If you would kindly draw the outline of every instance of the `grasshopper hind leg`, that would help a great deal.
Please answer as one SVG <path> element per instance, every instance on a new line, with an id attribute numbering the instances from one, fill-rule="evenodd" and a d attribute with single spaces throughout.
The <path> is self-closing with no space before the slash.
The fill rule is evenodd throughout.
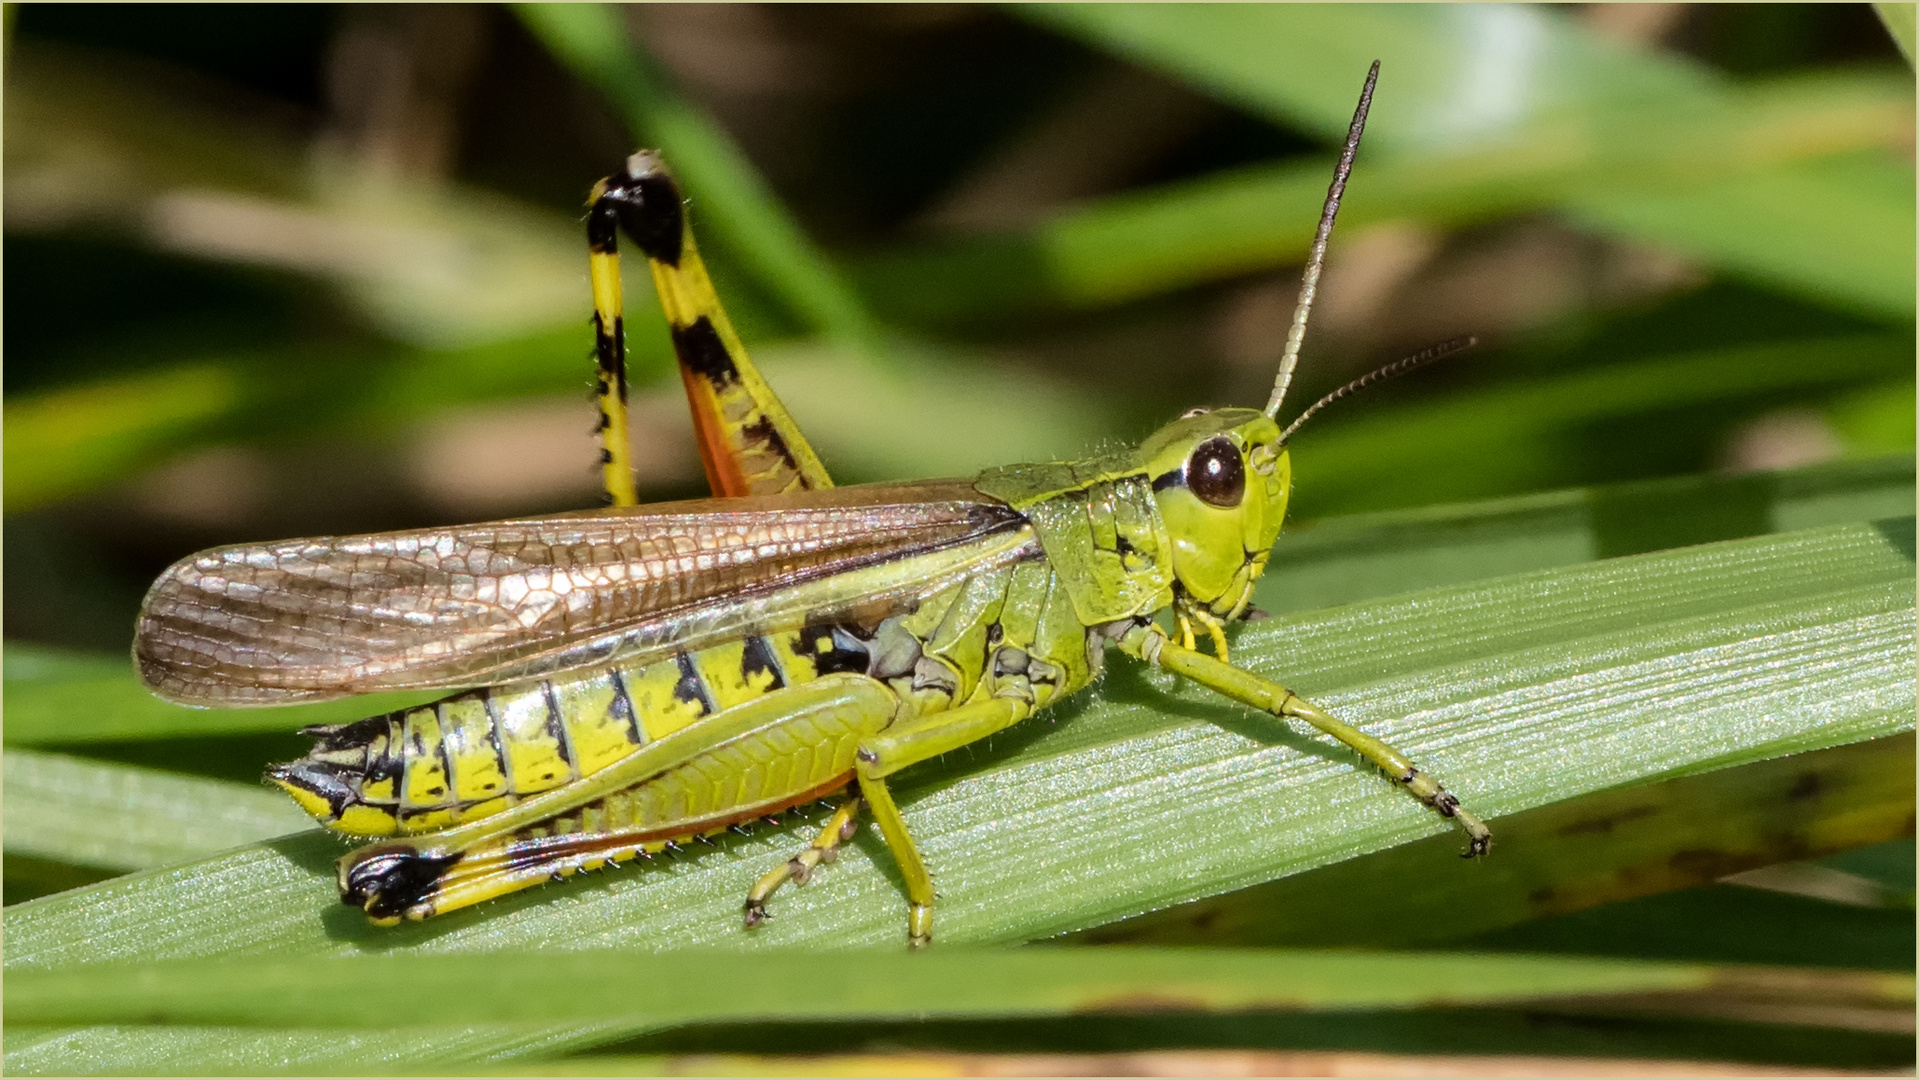
<path id="1" fill-rule="evenodd" d="M 853 836 L 857 828 L 861 799 L 855 795 L 838 807 L 810 845 L 794 857 L 761 877 L 751 889 L 743 907 L 744 922 L 748 930 L 757 927 L 771 917 L 765 903 L 779 887 L 790 880 L 797 886 L 806 885 L 817 866 L 835 861 L 840 847 Z"/>
<path id="2" fill-rule="evenodd" d="M 437 856 L 421 852 L 406 843 L 362 848 L 342 860 L 339 867 L 339 886 L 342 903 L 362 908 L 377 925 L 390 925 L 424 902 L 437 890 L 451 867 L 460 860 L 461 854 Z"/>

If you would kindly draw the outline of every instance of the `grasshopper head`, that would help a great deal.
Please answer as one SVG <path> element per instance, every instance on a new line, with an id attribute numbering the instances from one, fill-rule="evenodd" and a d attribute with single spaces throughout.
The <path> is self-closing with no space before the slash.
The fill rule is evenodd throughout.
<path id="1" fill-rule="evenodd" d="M 1290 461 L 1277 424 L 1260 411 L 1247 409 L 1194 410 L 1154 434 L 1140 447 L 1140 457 L 1147 467 L 1159 512 L 1172 542 L 1174 572 L 1184 603 L 1195 604 L 1222 618 L 1233 618 L 1244 610 L 1281 529 L 1290 489 Z"/>

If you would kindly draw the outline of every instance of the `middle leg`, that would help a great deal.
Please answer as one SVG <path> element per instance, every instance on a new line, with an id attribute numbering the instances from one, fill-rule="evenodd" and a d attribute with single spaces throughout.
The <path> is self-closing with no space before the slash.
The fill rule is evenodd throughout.
<path id="1" fill-rule="evenodd" d="M 909 899 L 908 945 L 917 949 L 930 943 L 934 892 L 931 879 L 884 779 L 904 768 L 981 739 L 1030 715 L 1034 705 L 1022 699 L 997 697 L 949 711 L 926 715 L 901 722 L 863 741 L 858 754 L 857 775 L 862 796 L 871 807 L 875 822 L 899 866 Z"/>
<path id="2" fill-rule="evenodd" d="M 853 796 L 835 810 L 812 843 L 796 856 L 761 877 L 750 891 L 744 906 L 745 925 L 749 929 L 757 927 L 769 917 L 766 902 L 777 889 L 789 879 L 797 886 L 805 886 L 818 864 L 834 862 L 841 846 L 854 835 L 862 802 L 860 796 Z"/>

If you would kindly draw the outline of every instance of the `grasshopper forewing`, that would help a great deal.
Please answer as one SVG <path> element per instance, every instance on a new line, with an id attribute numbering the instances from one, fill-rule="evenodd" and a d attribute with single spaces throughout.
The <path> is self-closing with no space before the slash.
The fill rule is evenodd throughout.
<path id="1" fill-rule="evenodd" d="M 1291 482 L 1286 436 L 1275 420 L 1298 349 L 1313 285 L 1378 74 L 1373 66 L 1334 179 L 1277 388 L 1267 409 L 1192 410 L 1133 449 L 1087 460 L 1001 467 L 964 480 L 834 489 L 817 456 L 747 357 L 701 267 L 679 190 L 655 154 L 642 152 L 595 189 L 588 220 L 609 508 L 473 526 L 221 548 L 179 562 L 155 584 L 142 611 L 134 652 L 142 677 L 158 695 L 194 705 L 267 705 L 397 689 L 457 689 L 439 702 L 343 725 L 311 728 L 315 749 L 269 776 L 330 828 L 376 841 L 340 861 L 340 896 L 381 922 L 422 918 L 655 850 L 821 797 L 847 793 L 816 841 L 754 884 L 744 906 L 749 927 L 766 917 L 766 900 L 787 879 L 804 882 L 870 811 L 903 873 L 911 944 L 930 941 L 932 884 L 886 782 L 893 773 L 1001 730 L 1095 680 L 1109 647 L 1186 676 L 1235 700 L 1333 735 L 1469 834 L 1469 855 L 1487 850 L 1489 831 L 1403 755 L 1266 679 L 1228 663 L 1224 626 L 1244 615 L 1283 520 Z M 616 233 L 623 230 L 647 257 L 668 318 L 715 499 L 635 507 L 624 453 L 625 385 Z"/>

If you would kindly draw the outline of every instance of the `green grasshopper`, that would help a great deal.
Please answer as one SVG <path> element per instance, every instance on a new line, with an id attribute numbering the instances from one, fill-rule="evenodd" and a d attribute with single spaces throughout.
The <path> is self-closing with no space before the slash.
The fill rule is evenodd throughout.
<path id="1" fill-rule="evenodd" d="M 1376 63 L 1366 81 L 1320 222 L 1275 388 L 1265 409 L 1193 409 L 1131 449 L 1086 460 L 996 467 L 975 478 L 835 489 L 809 444 L 749 360 L 700 263 L 680 191 L 656 154 L 640 152 L 594 189 L 588 217 L 608 509 L 468 526 L 218 548 L 182 560 L 156 581 L 142 608 L 134 656 L 153 692 L 186 705 L 252 706 L 314 701 L 377 691 L 459 689 L 440 701 L 348 724 L 307 728 L 315 748 L 268 775 L 331 829 L 375 841 L 340 860 L 340 897 L 381 923 L 427 918 L 846 791 L 815 841 L 751 887 L 744 908 L 748 928 L 766 919 L 768 898 L 787 880 L 803 884 L 871 812 L 904 877 L 911 945 L 930 941 L 934 887 L 888 784 L 894 773 L 996 733 L 1096 681 L 1109 647 L 1336 738 L 1469 834 L 1468 856 L 1488 850 L 1490 831 L 1404 755 L 1264 677 L 1228 664 L 1225 625 L 1243 617 L 1282 525 L 1291 483 L 1287 439 L 1314 410 L 1363 384 L 1452 351 L 1444 346 L 1374 373 L 1323 399 L 1282 431 L 1276 419 L 1296 362 L 1325 249 L 1378 76 Z M 617 233 L 624 231 L 647 257 L 670 327 L 714 499 L 636 507 L 628 462 Z"/>

